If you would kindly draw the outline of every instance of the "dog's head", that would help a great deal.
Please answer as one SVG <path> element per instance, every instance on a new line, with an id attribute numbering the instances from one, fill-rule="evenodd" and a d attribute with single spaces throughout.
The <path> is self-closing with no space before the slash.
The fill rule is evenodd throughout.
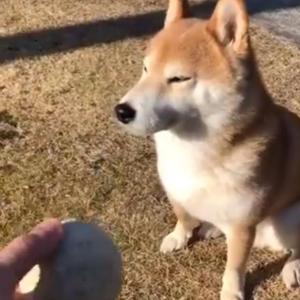
<path id="1" fill-rule="evenodd" d="M 115 108 L 116 115 L 121 124 L 132 133 L 140 135 L 150 135 L 162 130 L 175 130 L 183 132 L 199 129 L 199 125 L 211 129 L 221 129 L 232 116 L 243 100 L 240 90 L 240 86 L 247 73 L 247 61 L 251 54 L 248 33 L 248 19 L 243 0 L 219 0 L 214 12 L 209 20 L 205 21 L 189 18 L 187 0 L 170 0 L 164 27 L 150 42 L 147 48 L 141 77 L 137 84 L 127 93 Z"/>

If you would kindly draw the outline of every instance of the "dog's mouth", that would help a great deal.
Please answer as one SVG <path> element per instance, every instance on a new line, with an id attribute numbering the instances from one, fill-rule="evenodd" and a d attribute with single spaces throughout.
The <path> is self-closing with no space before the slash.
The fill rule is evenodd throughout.
<path id="1" fill-rule="evenodd" d="M 139 109 L 135 109 L 127 103 L 120 103 L 115 108 L 115 112 L 116 118 L 123 129 L 130 134 L 141 137 L 146 137 L 151 136 L 161 131 L 172 130 L 181 136 L 191 139 L 195 138 L 204 137 L 206 134 L 206 128 L 199 112 L 195 107 L 188 107 L 176 109 L 170 106 L 162 105 L 150 109 L 146 107 L 139 107 Z"/>
<path id="2" fill-rule="evenodd" d="M 152 118 L 147 121 L 140 122 L 139 120 L 136 120 L 132 122 L 125 124 L 119 121 L 118 122 L 124 130 L 130 134 L 141 137 L 146 137 L 151 136 L 158 132 L 171 129 L 176 123 L 176 120 L 172 119 L 173 120 L 159 120 L 158 121 L 156 117 Z"/>

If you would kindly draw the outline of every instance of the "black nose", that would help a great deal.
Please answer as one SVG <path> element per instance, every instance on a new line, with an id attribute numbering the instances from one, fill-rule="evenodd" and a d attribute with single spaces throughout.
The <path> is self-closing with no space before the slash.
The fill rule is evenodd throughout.
<path id="1" fill-rule="evenodd" d="M 131 106 L 126 103 L 121 103 L 123 104 L 118 104 L 115 108 L 115 112 L 117 117 L 119 121 L 125 124 L 127 124 L 133 121 L 135 117 L 136 113 L 136 112 Z"/>

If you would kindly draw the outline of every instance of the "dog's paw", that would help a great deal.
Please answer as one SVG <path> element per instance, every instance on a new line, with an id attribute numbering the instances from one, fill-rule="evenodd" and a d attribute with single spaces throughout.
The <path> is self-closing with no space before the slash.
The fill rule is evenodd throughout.
<path id="1" fill-rule="evenodd" d="M 173 232 L 164 237 L 160 247 L 160 252 L 165 253 L 167 253 L 184 248 L 186 246 L 191 235 L 180 232 L 173 231 Z"/>
<path id="2" fill-rule="evenodd" d="M 220 298 L 220 300 L 245 300 L 243 291 L 237 291 L 235 292 L 226 290 L 222 290 Z"/>
<path id="3" fill-rule="evenodd" d="M 293 260 L 287 261 L 282 271 L 282 277 L 284 282 L 287 287 L 287 288 L 291 289 L 300 287 L 300 259 L 295 259 L 297 260 Z"/>
<path id="4" fill-rule="evenodd" d="M 236 270 L 234 270 L 226 269 L 224 274 L 223 277 L 223 285 L 222 287 L 220 299 L 223 300 L 243 300 L 245 299 L 244 294 L 244 289 L 245 281 L 244 274 L 242 274 Z"/>
<path id="5" fill-rule="evenodd" d="M 222 231 L 218 229 L 218 228 L 211 224 L 204 222 L 206 223 L 202 223 L 201 226 L 198 231 L 198 237 L 203 240 L 206 239 L 215 239 L 220 237 L 223 235 Z"/>

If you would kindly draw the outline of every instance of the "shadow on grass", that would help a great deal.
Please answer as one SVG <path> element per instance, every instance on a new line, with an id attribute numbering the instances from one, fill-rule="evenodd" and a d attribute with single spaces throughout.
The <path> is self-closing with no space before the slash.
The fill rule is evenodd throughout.
<path id="1" fill-rule="evenodd" d="M 250 14 L 255 14 L 263 12 L 275 11 L 278 10 L 291 8 L 295 8 L 300 6 L 300 1 L 298 0 L 268 0 L 270 1 L 262 0 L 246 0 L 248 10 Z"/>
<path id="2" fill-rule="evenodd" d="M 73 50 L 84 47 L 89 47 L 95 45 L 100 45 L 104 43 L 109 43 L 130 38 L 136 38 L 149 35 L 159 30 L 162 26 L 165 13 L 164 11 L 156 11 L 132 16 L 123 16 L 113 19 L 99 20 L 62 27 L 54 28 L 49 28 L 37 31 L 26 32 L 9 36 L 0 37 L 0 63 L 8 62 L 20 58 L 28 58 Z M 211 2 L 207 2 L 195 6 L 194 10 L 198 15 L 206 17 L 215 5 Z"/>
<path id="3" fill-rule="evenodd" d="M 285 256 L 272 262 L 267 265 L 264 265 L 258 268 L 252 272 L 248 274 L 246 282 L 246 299 L 250 300 L 254 300 L 253 295 L 256 287 L 273 276 L 279 274 L 283 268 L 284 265 L 288 257 L 288 255 Z"/>
<path id="4" fill-rule="evenodd" d="M 147 13 L 131 16 L 123 16 L 116 18 L 76 24 L 68 26 L 55 28 L 47 28 L 42 30 L 20 33 L 8 36 L 0 36 L 0 64 L 6 63 L 21 58 L 31 58 L 60 52 L 64 52 L 95 45 L 100 45 L 103 43 L 109 43 L 129 38 L 136 38 L 152 34 L 162 27 L 165 11 L 155 11 Z M 263 11 L 276 10 L 284 8 L 300 6 L 300 0 L 275 0 L 271 1 L 249 0 L 247 2 L 250 14 L 255 14 Z M 206 18 L 210 15 L 215 5 L 215 1 L 207 1 L 195 5 L 192 9 L 195 15 Z"/>
<path id="5" fill-rule="evenodd" d="M 288 254 L 266 265 L 259 266 L 252 272 L 247 274 L 246 285 L 246 300 L 254 300 L 254 292 L 257 286 L 261 284 L 275 275 L 280 274 L 290 254 Z M 201 227 L 200 226 L 194 229 L 192 238 L 190 239 L 188 247 L 192 248 L 199 242 L 204 240 L 199 237 L 199 231 Z M 217 239 L 222 239 L 225 244 L 224 236 L 221 236 Z"/>
<path id="6" fill-rule="evenodd" d="M 15 138 L 15 137 L 19 137 L 20 133 L 17 127 L 17 120 L 6 110 L 2 110 L 4 111 L 0 111 L 0 152 L 2 147 L 4 147 L 6 142 Z"/>

